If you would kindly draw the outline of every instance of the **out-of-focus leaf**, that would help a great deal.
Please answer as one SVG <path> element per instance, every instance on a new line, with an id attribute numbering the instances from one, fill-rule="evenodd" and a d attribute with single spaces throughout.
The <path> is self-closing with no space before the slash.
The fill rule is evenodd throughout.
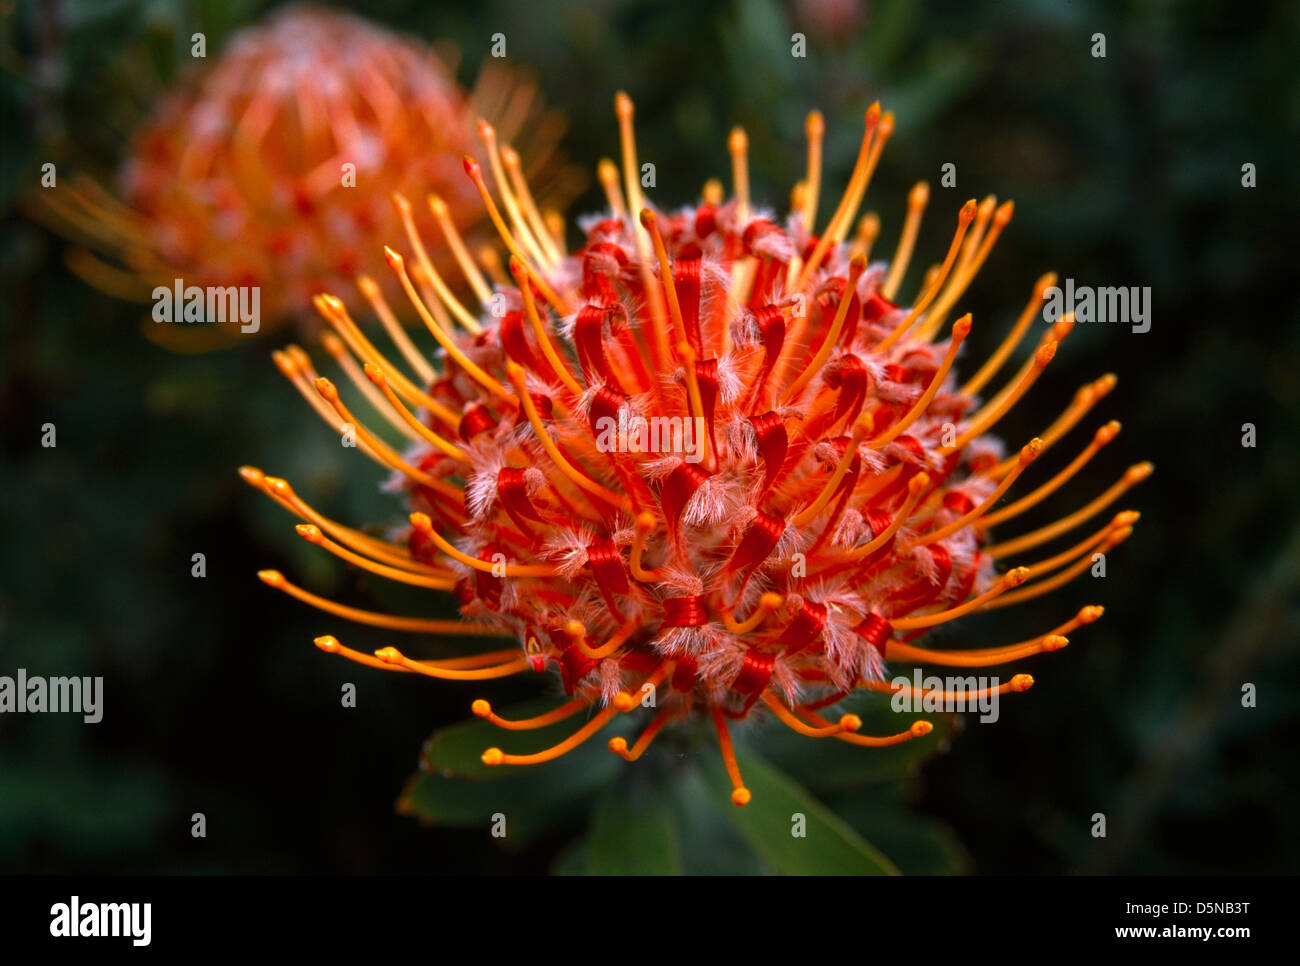
<path id="1" fill-rule="evenodd" d="M 498 781 L 479 781 L 426 772 L 411 776 L 398 802 L 398 810 L 432 824 L 465 828 L 482 827 L 485 836 L 490 835 L 497 815 L 504 816 L 505 832 L 499 843 L 508 850 L 523 847 L 554 826 L 579 814 L 592 794 L 612 780 L 616 769 L 623 763 L 607 752 L 603 755 L 568 755 L 556 762 L 528 769 L 512 769 L 513 775 Z"/>
<path id="2" fill-rule="evenodd" d="M 860 875 L 899 874 L 892 862 L 798 783 L 755 756 L 738 751 L 738 761 L 745 784 L 753 796 L 748 806 L 738 807 L 731 803 L 731 786 L 720 760 L 703 761 L 701 767 L 720 807 L 725 810 L 733 825 L 760 856 L 780 873 L 800 875 Z M 797 835 L 801 824 L 804 835 Z"/>
<path id="3" fill-rule="evenodd" d="M 672 785 L 674 810 L 677 820 L 683 867 L 687 875 L 754 875 L 772 872 L 771 868 L 764 865 L 717 804 L 713 791 L 693 761 L 675 761 L 666 778 Z M 720 762 L 715 758 L 703 767 L 720 767 Z M 728 802 L 726 808 L 736 808 Z"/>
<path id="4" fill-rule="evenodd" d="M 902 783 L 877 784 L 867 789 L 844 790 L 829 798 L 828 803 L 835 813 L 883 849 L 905 875 L 951 875 L 969 872 L 970 860 L 952 830 L 940 822 L 911 812 L 904 802 Z"/>
<path id="5" fill-rule="evenodd" d="M 631 765 L 615 776 L 611 785 L 596 803 L 586 847 L 587 871 L 594 875 L 674 875 L 682 872 L 678 837 L 671 805 L 671 791 L 655 772 L 646 770 L 646 762 Z"/>

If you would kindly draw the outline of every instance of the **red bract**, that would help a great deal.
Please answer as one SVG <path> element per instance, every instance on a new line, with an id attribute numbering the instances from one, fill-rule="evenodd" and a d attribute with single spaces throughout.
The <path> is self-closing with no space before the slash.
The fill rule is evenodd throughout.
<path id="1" fill-rule="evenodd" d="M 412 269 L 430 270 L 417 231 L 407 219 L 408 257 L 388 249 L 388 260 L 413 306 L 442 350 L 436 369 L 394 328 L 403 366 L 379 353 L 336 297 L 317 298 L 317 307 L 336 332 L 329 349 L 398 435 L 394 444 L 363 424 L 296 346 L 276 355 L 283 372 L 332 425 L 388 469 L 410 501 L 409 527 L 398 542 L 380 540 L 322 517 L 284 482 L 245 467 L 244 476 L 304 520 L 302 536 L 363 568 L 410 584 L 456 592 L 466 623 L 400 618 L 339 607 L 264 571 L 264 581 L 333 613 L 392 629 L 509 636 L 518 646 L 455 660 L 417 660 L 390 646 L 368 656 L 322 636 L 320 648 L 377 667 L 465 681 L 553 669 L 571 701 L 529 721 L 505 721 L 480 699 L 474 713 L 514 731 L 589 714 L 567 741 L 533 755 L 486 748 L 486 764 L 534 764 L 559 757 L 655 691 L 654 714 L 634 745 L 614 737 L 611 750 L 634 761 L 665 725 L 698 713 L 712 718 L 740 806 L 749 800 L 733 755 L 727 721 L 767 712 L 802 734 L 877 747 L 927 734 L 924 720 L 892 736 L 865 737 L 858 716 L 820 713 L 858 689 L 886 692 L 885 663 L 994 666 L 1065 645 L 1067 633 L 1101 615 L 1099 606 L 1018 644 L 967 651 L 925 649 L 919 640 L 929 629 L 969 613 L 1036 597 L 1072 578 L 1128 535 L 1137 514 L 1121 513 L 1072 548 L 1025 567 L 1022 554 L 1086 523 L 1151 471 L 1142 463 L 1094 501 L 1049 526 L 995 542 L 989 532 L 1053 494 L 1119 431 L 1110 422 L 1062 472 L 994 511 L 1036 457 L 1070 431 L 1114 383 L 1111 376 L 1085 387 L 1052 425 L 1006 457 L 989 431 L 1041 376 L 1074 321 L 1052 325 L 1018 372 L 987 398 L 982 395 L 1029 329 L 1052 277 L 1043 277 L 1003 346 L 964 384 L 952 370 L 972 317 L 946 321 L 1010 218 L 1012 206 L 970 201 L 961 209 L 951 247 L 910 304 L 896 299 L 927 198 L 923 184 L 912 192 L 898 250 L 889 263 L 868 261 L 876 223 L 868 218 L 853 241 L 848 233 L 894 121 L 873 104 L 849 187 L 819 236 L 810 232 L 816 222 L 822 121 L 809 118 L 809 175 L 795 190 L 795 209 L 782 224 L 750 204 L 744 134 L 730 138 L 737 196 L 725 202 L 718 184 L 707 185 L 699 205 L 673 213 L 655 209 L 641 196 L 630 100 L 618 97 L 624 174 L 601 164 L 610 210 L 589 222 L 584 247 L 571 255 L 537 215 L 523 186 L 505 179 L 489 131 L 484 131 L 495 191 L 472 159 L 464 164 L 508 250 L 514 283 L 489 288 L 471 263 L 463 267 L 484 311 L 473 313 L 443 285 L 418 285 Z M 1022 691 L 1033 681 L 1017 673 L 996 691 Z"/>

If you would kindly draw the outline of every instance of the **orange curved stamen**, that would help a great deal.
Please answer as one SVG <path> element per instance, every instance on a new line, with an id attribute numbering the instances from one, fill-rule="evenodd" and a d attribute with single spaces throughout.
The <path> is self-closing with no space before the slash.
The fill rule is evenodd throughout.
<path id="1" fill-rule="evenodd" d="M 1094 564 L 1093 554 L 1084 556 L 1074 565 L 1062 571 L 1055 576 L 1035 583 L 1000 600 L 989 602 L 984 605 L 985 610 L 1022 602 L 1052 591 L 1074 579 Z M 1111 530 L 1095 552 L 1104 555 L 1131 535 L 1133 527 L 1121 527 Z"/>
<path id="2" fill-rule="evenodd" d="M 1007 591 L 1025 582 L 1030 572 L 1028 568 L 1022 567 L 1013 569 L 1005 574 L 987 591 L 960 605 L 924 616 L 890 620 L 896 630 L 903 631 L 931 627 L 957 618 L 982 607 Z"/>
<path id="3" fill-rule="evenodd" d="M 718 737 L 722 759 L 733 788 L 731 799 L 736 806 L 743 806 L 748 804 L 752 797 L 750 791 L 745 787 L 736 759 L 727 723 L 720 707 L 712 704 L 710 710 Z"/>
<path id="4" fill-rule="evenodd" d="M 1146 479 L 1155 469 L 1149 461 L 1131 466 L 1118 481 L 1092 501 L 1077 511 L 1062 518 L 1053 523 L 1021 536 L 986 548 L 983 552 L 995 560 L 1040 545 L 1080 525 L 1103 510 L 1131 488 Z"/>
<path id="5" fill-rule="evenodd" d="M 509 362 L 507 368 L 512 383 L 516 388 L 521 405 L 538 441 L 561 472 L 581 488 L 598 497 L 613 507 L 631 513 L 632 507 L 630 501 L 591 479 L 575 467 L 561 454 L 543 425 L 534 403 L 525 386 L 525 371 L 517 363 Z"/>
<path id="6" fill-rule="evenodd" d="M 643 755 L 659 732 L 670 719 L 673 709 L 666 706 L 658 711 L 651 722 L 641 734 L 629 751 L 626 740 L 620 736 L 611 738 L 608 744 L 609 749 L 628 762 L 633 762 Z"/>
<path id="7" fill-rule="evenodd" d="M 929 200 L 929 188 L 927 183 L 923 181 L 917 183 L 908 194 L 908 206 L 903 228 L 887 277 L 880 290 L 883 297 L 892 301 L 910 263 L 922 217 Z"/>
<path id="8" fill-rule="evenodd" d="M 525 307 L 525 311 L 542 352 L 566 388 L 575 396 L 582 395 L 583 389 L 571 372 L 566 362 L 561 359 L 541 317 L 530 287 L 527 282 L 527 269 L 521 260 L 512 256 L 509 263 L 510 271 L 516 282 Z"/>
<path id="9" fill-rule="evenodd" d="M 862 721 L 856 714 L 846 714 L 841 717 L 838 723 L 828 724 L 824 726 L 812 727 L 802 721 L 770 691 L 764 691 L 761 695 L 761 699 L 773 712 L 778 719 L 789 728 L 802 736 L 815 738 L 830 737 L 846 732 L 855 732 L 861 727 Z"/>
<path id="10" fill-rule="evenodd" d="M 925 310 L 938 294 L 953 265 L 971 221 L 974 217 L 977 206 L 974 199 L 970 199 L 959 212 L 958 226 L 944 260 L 932 278 L 928 278 L 923 287 L 922 293 L 906 316 L 875 349 L 880 352 L 885 352 L 895 344 Z"/>
<path id="11" fill-rule="evenodd" d="M 435 544 L 441 552 L 455 560 L 478 571 L 501 577 L 522 578 L 539 578 L 557 576 L 557 565 L 552 564 L 536 565 L 509 564 L 483 560 L 465 553 L 457 548 L 434 529 L 431 518 L 426 514 L 419 511 L 409 514 L 409 521 L 415 530 Z"/>
<path id="12" fill-rule="evenodd" d="M 392 197 L 393 203 L 397 209 L 408 239 L 416 256 L 417 262 L 437 298 L 451 313 L 471 335 L 479 335 L 483 331 L 475 318 L 454 295 L 445 283 L 429 258 L 413 218 L 411 203 L 402 194 L 395 192 Z"/>
<path id="13" fill-rule="evenodd" d="M 427 442 L 445 455 L 460 462 L 468 464 L 469 460 L 463 450 L 429 428 L 411 412 L 398 398 L 389 385 L 381 369 L 371 363 L 366 363 L 363 375 L 375 386 L 392 409 L 411 429 L 416 437 Z"/>
<path id="14" fill-rule="evenodd" d="M 533 765 L 548 762 L 560 757 L 582 744 L 603 727 L 618 713 L 617 709 L 611 704 L 600 711 L 575 733 L 556 745 L 544 750 L 532 754 L 518 755 L 507 754 L 494 747 L 484 751 L 480 759 L 489 766 L 508 765 Z"/>
<path id="15" fill-rule="evenodd" d="M 298 524 L 294 530 L 304 539 L 320 547 L 344 560 L 370 572 L 399 582 L 431 589 L 444 590 L 454 590 L 455 581 L 450 578 L 428 576 L 369 560 L 328 538 L 314 524 Z"/>
<path id="16" fill-rule="evenodd" d="M 403 617 L 375 612 L 339 604 L 311 593 L 289 582 L 278 570 L 263 570 L 258 572 L 258 577 L 269 586 L 282 591 L 318 609 L 356 622 L 389 629 L 421 633 L 457 635 L 510 636 L 505 632 L 493 625 L 472 623 L 454 619 L 444 620 Z"/>
<path id="17" fill-rule="evenodd" d="M 1120 430 L 1120 422 L 1112 421 L 1098 429 L 1089 445 L 1066 467 L 1028 495 L 1002 509 L 988 515 L 978 522 L 977 526 L 984 529 L 997 525 L 1033 507 L 1049 496 L 1070 479 L 1105 445 L 1115 438 Z"/>
<path id="18" fill-rule="evenodd" d="M 923 416 L 936 395 L 953 364 L 962 344 L 971 329 L 971 315 L 968 313 L 953 324 L 950 345 L 925 391 L 909 411 L 882 435 L 869 441 L 867 445 L 873 449 L 879 449 L 891 442 L 908 429 L 914 423 Z"/>
<path id="19" fill-rule="evenodd" d="M 1042 448 L 1042 441 L 1036 438 L 1023 447 L 1016 468 L 1004 477 L 995 489 L 985 500 L 968 512 L 943 527 L 922 535 L 915 541 L 914 546 L 926 546 L 946 538 L 971 525 L 976 521 L 1001 498 L 1027 466 L 1037 458 Z"/>
<path id="20" fill-rule="evenodd" d="M 500 728 L 508 730 L 534 730 L 565 720 L 578 712 L 591 706 L 592 700 L 586 697 L 578 697 L 550 711 L 531 718 L 511 720 L 502 718 L 493 712 L 488 701 L 481 699 L 475 700 L 471 707 L 473 714 L 486 720 Z"/>
<path id="21" fill-rule="evenodd" d="M 759 603 L 750 617 L 743 621 L 736 621 L 731 609 L 723 610 L 722 615 L 724 624 L 731 633 L 739 635 L 746 635 L 756 630 L 770 614 L 779 609 L 784 604 L 784 599 L 781 595 L 774 593 L 764 593 L 760 598 Z"/>
<path id="22" fill-rule="evenodd" d="M 1040 277 L 1036 283 L 1031 297 L 1014 325 L 994 352 L 974 375 L 960 389 L 961 394 L 967 396 L 975 396 L 997 373 L 1028 330 L 1041 305 L 1045 291 L 1056 284 L 1057 274 L 1049 272 Z"/>

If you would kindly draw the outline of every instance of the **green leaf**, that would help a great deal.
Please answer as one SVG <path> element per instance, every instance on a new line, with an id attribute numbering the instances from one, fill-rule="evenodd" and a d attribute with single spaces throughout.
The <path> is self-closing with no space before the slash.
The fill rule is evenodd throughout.
<path id="1" fill-rule="evenodd" d="M 398 802 L 398 811 L 434 825 L 483 829 L 485 835 L 490 834 L 498 813 L 505 818 L 505 834 L 499 844 L 510 849 L 523 847 L 558 824 L 580 814 L 593 794 L 610 781 L 623 762 L 603 748 L 603 755 L 573 753 L 557 761 L 528 769 L 512 769 L 513 774 L 499 781 L 481 781 L 426 772 L 411 776 Z"/>
<path id="2" fill-rule="evenodd" d="M 830 798 L 827 803 L 841 817 L 881 846 L 904 873 L 910 875 L 947 875 L 964 874 L 970 870 L 970 859 L 953 831 L 943 823 L 912 812 L 905 801 L 902 782 L 855 790 L 845 790 Z"/>
<path id="3" fill-rule="evenodd" d="M 720 807 L 725 810 L 733 825 L 763 860 L 783 874 L 804 875 L 861 875 L 900 874 L 893 863 L 800 785 L 761 759 L 738 749 L 737 758 L 745 784 L 753 796 L 748 806 L 738 807 L 731 803 L 731 786 L 721 762 L 711 754 L 702 760 L 701 767 Z M 796 835 L 798 816 L 802 816 L 803 836 Z"/>
<path id="4" fill-rule="evenodd" d="M 655 769 L 646 770 L 647 761 L 628 765 L 613 777 L 612 784 L 596 803 L 586 849 L 588 873 L 595 875 L 676 875 L 682 872 L 679 842 L 671 805 L 671 792 Z"/>

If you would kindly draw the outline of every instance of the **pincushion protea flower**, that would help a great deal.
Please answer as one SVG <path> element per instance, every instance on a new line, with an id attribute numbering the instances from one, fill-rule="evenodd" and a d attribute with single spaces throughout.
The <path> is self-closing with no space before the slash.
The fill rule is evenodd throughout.
<path id="1" fill-rule="evenodd" d="M 380 539 L 323 517 L 285 482 L 245 466 L 244 478 L 301 518 L 300 535 L 355 565 L 403 583 L 456 592 L 465 622 L 396 617 L 337 605 L 264 570 L 263 581 L 336 615 L 395 630 L 511 637 L 517 646 L 450 660 L 420 660 L 388 646 L 370 656 L 325 635 L 316 645 L 369 666 L 459 681 L 557 669 L 570 701 L 530 720 L 503 720 L 484 699 L 472 711 L 511 732 L 588 715 L 561 744 L 531 755 L 485 748 L 485 764 L 530 765 L 562 756 L 656 690 L 655 713 L 633 744 L 613 737 L 610 750 L 634 762 L 665 726 L 694 714 L 712 718 L 738 806 L 750 800 L 732 750 L 729 722 L 767 712 L 803 735 L 874 747 L 904 742 L 931 730 L 923 720 L 894 735 L 865 736 L 858 716 L 821 714 L 857 689 L 886 692 L 885 662 L 973 667 L 1000 665 L 1066 645 L 1066 635 L 1102 614 L 1096 605 L 1020 643 L 970 650 L 927 649 L 920 640 L 928 630 L 970 613 L 1035 598 L 1064 584 L 1129 535 L 1137 514 L 1123 511 L 1069 549 L 1021 566 L 1022 556 L 1093 519 L 1151 471 L 1140 463 L 1102 494 L 1047 526 L 996 541 L 990 533 L 1056 492 L 1120 430 L 1108 422 L 1064 469 L 1007 505 L 994 509 L 1036 458 L 1074 428 L 1115 383 L 1111 375 L 1085 386 L 1042 434 L 1005 457 L 989 431 L 1035 384 L 1074 323 L 1067 317 L 1048 329 L 1021 368 L 985 400 L 981 398 L 1030 328 L 1052 276 L 1042 277 L 1006 340 L 966 383 L 956 381 L 952 365 L 972 326 L 970 315 L 946 322 L 1011 217 L 1012 205 L 970 201 L 960 210 L 952 243 L 910 304 L 896 300 L 928 197 L 924 184 L 913 189 L 897 250 L 889 263 L 868 263 L 878 223 L 869 215 L 851 241 L 850 228 L 895 120 L 873 104 L 847 191 L 820 234 L 816 235 L 823 121 L 809 117 L 808 171 L 783 226 L 750 204 L 744 132 L 730 137 L 736 195 L 728 201 L 712 182 L 696 206 L 669 214 L 642 198 L 630 100 L 618 96 L 623 177 L 610 161 L 599 166 L 610 209 L 589 223 L 583 247 L 571 255 L 535 216 L 524 184 L 507 180 L 489 135 L 491 179 L 468 157 L 464 166 L 508 249 L 515 284 L 490 291 L 471 263 L 461 264 L 486 313 L 474 314 L 444 288 L 423 289 L 412 276 L 429 257 L 400 197 L 410 256 L 387 249 L 387 257 L 414 309 L 442 350 L 437 370 L 406 340 L 397 344 L 410 372 L 380 353 L 334 296 L 315 300 L 335 332 L 325 343 L 357 388 L 404 440 L 404 452 L 361 423 L 339 391 L 297 346 L 275 354 L 280 369 L 326 420 L 385 468 L 410 501 L 409 523 L 394 540 Z M 608 426 L 647 425 L 653 418 L 704 426 L 697 454 L 609 445 Z M 1023 691 L 1033 679 L 1016 673 L 997 692 Z"/>
<path id="2" fill-rule="evenodd" d="M 480 219 L 481 207 L 460 169 L 460 156 L 476 147 L 474 121 L 479 115 L 497 120 L 503 141 L 524 138 L 532 174 L 543 176 L 554 200 L 563 202 L 572 189 L 568 172 L 552 161 L 560 129 L 558 118 L 538 112 L 536 88 L 489 61 L 472 95 L 460 90 L 448 68 L 427 48 L 351 15 L 296 5 L 235 36 L 216 63 L 164 98 L 136 136 L 122 174 L 121 202 L 91 182 L 43 196 L 58 221 L 126 265 L 125 275 L 81 252 L 73 262 L 89 280 L 113 293 L 146 299 L 153 288 L 182 277 L 188 286 L 259 286 L 262 317 L 268 327 L 302 312 L 316 293 L 345 290 L 358 275 L 388 279 L 381 246 L 402 228 L 389 200 L 393 190 L 430 202 L 421 224 L 429 231 L 463 230 Z M 521 166 L 517 153 L 506 151 L 512 171 Z"/>

